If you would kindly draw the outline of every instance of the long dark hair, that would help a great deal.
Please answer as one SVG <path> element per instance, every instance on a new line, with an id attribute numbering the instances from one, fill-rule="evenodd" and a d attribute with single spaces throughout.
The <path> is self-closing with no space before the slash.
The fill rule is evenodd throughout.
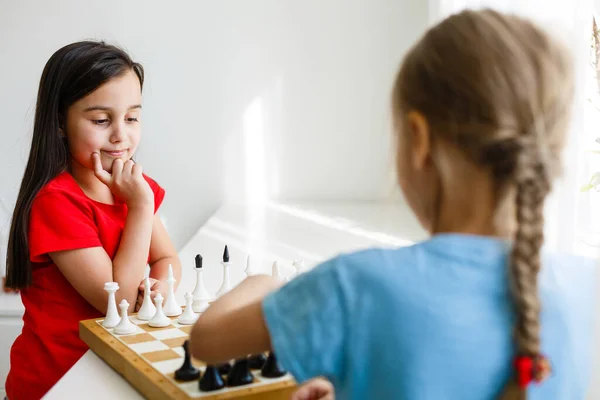
<path id="1" fill-rule="evenodd" d="M 61 48 L 52 55 L 45 66 L 39 83 L 31 149 L 14 210 L 8 242 L 6 287 L 12 289 L 23 289 L 31 284 L 32 269 L 28 243 L 28 231 L 30 214 L 33 201 L 41 188 L 68 167 L 69 155 L 68 143 L 60 133 L 65 127 L 68 108 L 106 82 L 130 70 L 134 71 L 143 86 L 144 72 L 142 65 L 133 61 L 125 51 L 102 41 L 83 41 L 70 44 Z"/>

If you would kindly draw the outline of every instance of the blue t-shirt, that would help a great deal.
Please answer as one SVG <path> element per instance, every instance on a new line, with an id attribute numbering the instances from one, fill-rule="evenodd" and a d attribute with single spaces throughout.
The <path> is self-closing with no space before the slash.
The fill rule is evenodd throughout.
<path id="1" fill-rule="evenodd" d="M 416 245 L 395 249 L 372 249 L 336 257 L 300 276 L 264 299 L 263 310 L 273 348 L 282 366 L 290 371 L 299 383 L 316 376 L 325 376 L 334 384 L 338 399 L 462 399 L 495 399 L 512 375 L 513 345 L 511 339 L 514 318 L 507 274 L 509 247 L 505 241 L 489 237 L 454 234 L 441 234 Z M 583 399 L 590 376 L 595 278 L 593 261 L 577 257 L 556 255 L 543 258 L 543 266 L 539 276 L 540 295 L 542 300 L 541 331 L 542 350 L 552 362 L 552 376 L 540 385 L 531 384 L 528 399 Z"/>

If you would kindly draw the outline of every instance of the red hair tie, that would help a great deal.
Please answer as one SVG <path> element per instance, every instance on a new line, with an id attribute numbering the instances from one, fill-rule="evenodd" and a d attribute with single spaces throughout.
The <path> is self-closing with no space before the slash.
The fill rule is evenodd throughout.
<path id="1" fill-rule="evenodd" d="M 515 357 L 514 366 L 516 372 L 518 385 L 522 388 L 526 388 L 532 381 L 539 383 L 543 382 L 551 373 L 551 366 L 549 361 L 544 355 L 528 356 L 520 355 Z"/>

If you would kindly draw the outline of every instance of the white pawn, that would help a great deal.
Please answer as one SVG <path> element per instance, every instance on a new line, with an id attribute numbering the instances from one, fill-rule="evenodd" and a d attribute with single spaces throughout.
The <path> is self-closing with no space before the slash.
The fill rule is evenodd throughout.
<path id="1" fill-rule="evenodd" d="M 181 307 L 177 304 L 174 291 L 174 287 L 175 279 L 173 273 L 172 266 L 173 265 L 169 264 L 168 277 L 167 281 L 168 287 L 168 292 L 166 301 L 164 307 L 164 314 L 168 317 L 181 315 L 182 311 Z"/>
<path id="2" fill-rule="evenodd" d="M 118 282 L 106 282 L 104 286 L 104 290 L 108 292 L 108 304 L 106 316 L 102 323 L 105 328 L 112 328 L 116 326 L 120 322 L 120 318 L 119 313 L 117 309 L 115 297 L 115 293 L 119 288 Z"/>
<path id="3" fill-rule="evenodd" d="M 272 270 L 272 276 L 282 281 L 284 280 L 283 276 L 282 276 L 280 268 L 277 260 L 273 263 Z"/>
<path id="4" fill-rule="evenodd" d="M 154 298 L 156 308 L 156 312 L 152 319 L 148 323 L 150 327 L 165 327 L 170 325 L 171 321 L 165 314 L 162 307 L 163 297 L 159 292 Z"/>
<path id="5" fill-rule="evenodd" d="M 150 293 L 150 286 L 149 277 L 150 276 L 146 275 L 144 283 L 144 297 L 143 302 L 138 312 L 137 317 L 138 319 L 147 321 L 153 317 L 156 312 L 156 309 L 152 301 Z"/>
<path id="6" fill-rule="evenodd" d="M 205 311 L 209 305 L 209 301 L 213 300 L 213 296 L 208 292 L 204 285 L 203 279 L 202 258 L 201 254 L 197 254 L 195 258 L 196 281 L 196 285 L 193 294 L 193 311 L 199 313 Z"/>
<path id="7" fill-rule="evenodd" d="M 195 314 L 193 310 L 193 297 L 191 293 L 187 292 L 185 294 L 186 306 L 184 311 L 178 319 L 178 323 L 185 325 L 193 325 L 199 316 Z"/>
<path id="8" fill-rule="evenodd" d="M 230 269 L 228 246 L 225 246 L 222 263 L 223 267 L 223 281 L 221 286 L 216 295 L 216 297 L 220 297 L 225 294 L 231 290 L 230 273 Z"/>
<path id="9" fill-rule="evenodd" d="M 119 323 L 114 329 L 114 333 L 121 335 L 133 334 L 136 330 L 136 325 L 131 322 L 128 316 L 128 311 L 129 303 L 124 298 L 119 305 L 121 313 L 121 318 Z"/>
<path id="10" fill-rule="evenodd" d="M 252 266 L 250 259 L 250 255 L 248 255 L 247 258 L 246 268 L 245 271 L 244 271 L 247 277 L 252 276 L 257 274 L 257 273 Z"/>

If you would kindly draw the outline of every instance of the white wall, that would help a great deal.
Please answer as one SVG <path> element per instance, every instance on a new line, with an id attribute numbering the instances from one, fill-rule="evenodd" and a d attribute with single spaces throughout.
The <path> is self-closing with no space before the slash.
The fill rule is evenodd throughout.
<path id="1" fill-rule="evenodd" d="M 0 198 L 13 205 L 28 152 L 38 79 L 46 61 L 55 50 L 68 42 L 88 38 L 101 38 L 123 46 L 147 68 L 147 83 L 144 96 L 143 139 L 138 158 L 148 173 L 167 189 L 167 197 L 162 211 L 177 247 L 182 246 L 224 199 L 236 200 L 249 196 L 254 199 L 349 199 L 370 200 L 387 199 L 394 186 L 390 166 L 388 99 L 391 83 L 403 51 L 426 27 L 428 13 L 427 2 L 416 0 L 405 2 L 390 0 L 310 0 L 299 2 L 268 0 L 214 2 L 198 1 L 161 2 L 108 0 L 101 2 L 22 0 L 0 0 L 0 116 L 3 126 L 0 132 Z"/>

